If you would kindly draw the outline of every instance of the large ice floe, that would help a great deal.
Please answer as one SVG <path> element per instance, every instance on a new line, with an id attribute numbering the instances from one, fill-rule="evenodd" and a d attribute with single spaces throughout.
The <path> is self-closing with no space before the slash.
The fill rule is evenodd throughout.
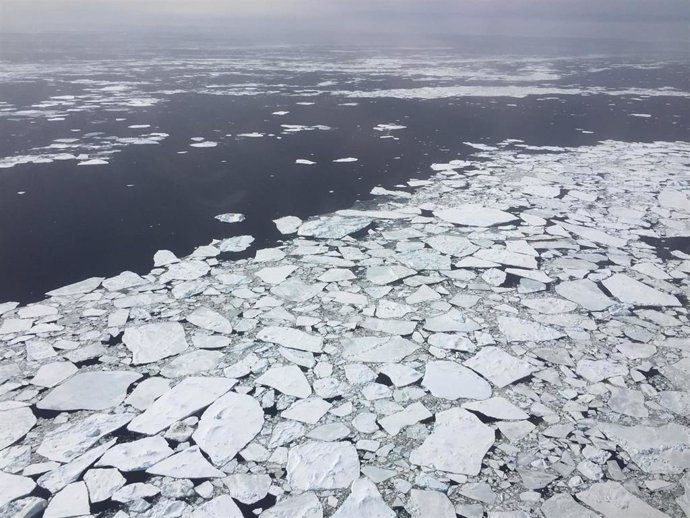
<path id="1" fill-rule="evenodd" d="M 379 206 L 347 210 L 306 220 L 287 216 L 274 221 L 285 240 L 247 260 L 218 260 L 220 252 L 246 250 L 254 237 L 240 236 L 209 244 L 185 259 L 160 250 L 148 275 L 124 272 L 110 279 L 93 278 L 50 292 L 46 300 L 29 306 L 0 305 L 0 517 L 46 516 L 169 517 L 358 518 L 408 516 L 417 518 L 598 517 L 690 517 L 690 327 L 687 304 L 690 286 L 689 144 L 672 142 L 642 143 L 603 142 L 592 147 L 552 150 L 479 146 L 473 159 L 434 165 L 429 181 L 409 181 L 413 193 L 403 198 L 381 188 Z M 241 222 L 240 214 L 224 214 L 219 221 Z"/>

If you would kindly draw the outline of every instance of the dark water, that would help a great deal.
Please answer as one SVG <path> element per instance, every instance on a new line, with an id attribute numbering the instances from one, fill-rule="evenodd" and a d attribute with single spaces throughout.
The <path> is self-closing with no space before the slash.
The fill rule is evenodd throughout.
<path id="1" fill-rule="evenodd" d="M 302 95 L 325 80 L 359 90 L 420 87 L 415 76 L 337 71 L 291 71 L 259 66 L 248 60 L 222 68 L 184 64 L 134 67 L 112 63 L 96 72 L 90 62 L 87 77 L 101 81 L 142 81 L 164 101 L 152 106 L 120 109 L 98 100 L 90 110 L 69 113 L 65 120 L 47 121 L 45 117 L 0 116 L 0 157 L 26 154 L 59 138 L 76 137 L 88 140 L 87 133 L 100 132 L 103 136 L 131 137 L 155 131 L 170 135 L 156 145 L 124 145 L 109 158 L 109 165 L 80 166 L 73 160 L 18 165 L 0 170 L 0 300 L 32 301 L 41 299 L 45 291 L 92 276 L 111 276 L 128 269 L 144 274 L 150 270 L 154 252 L 166 248 L 181 256 L 214 239 L 249 233 L 257 238 L 249 254 L 282 238 L 271 220 L 288 214 L 303 217 L 349 207 L 370 198 L 373 186 L 391 188 L 412 178 L 428 177 L 431 163 L 466 157 L 476 151 L 462 142 L 494 144 L 506 139 L 519 139 L 533 146 L 582 146 L 608 139 L 630 141 L 687 140 L 690 133 L 690 100 L 684 97 L 625 95 L 533 95 L 525 97 L 462 97 L 426 100 L 389 98 L 353 99 L 326 91 L 315 95 Z M 631 68 L 591 71 L 596 62 L 572 60 L 549 65 L 562 76 L 545 83 L 562 87 L 573 84 L 625 88 L 681 87 L 687 68 L 676 63 L 650 69 Z M 33 69 L 0 81 L 0 100 L 15 107 L 30 107 L 56 95 L 78 95 L 89 88 L 69 81 L 87 76 L 76 64 L 67 72 L 50 76 Z M 195 88 L 212 84 L 259 83 L 263 86 L 260 95 L 210 95 Z M 281 124 L 326 125 L 333 129 L 281 134 Z M 224 224 L 213 219 L 216 214 L 239 211 L 248 217 L 242 224 Z M 193 136 L 219 142 L 215 148 L 190 148 Z M 387 133 L 372 129 L 379 123 L 400 123 L 408 128 Z M 248 132 L 270 133 L 281 137 L 241 138 L 236 135 Z M 494 67 L 507 73 L 516 67 L 507 61 Z M 358 157 L 356 163 L 332 163 L 342 157 Z M 311 166 L 294 164 L 300 158 L 318 162 Z M 181 89 L 185 92 L 161 95 L 161 89 Z M 294 62 L 309 62 L 310 56 L 299 55 Z M 150 129 L 129 129 L 135 124 L 148 124 Z M 631 113 L 652 114 L 650 118 L 630 117 Z M 284 116 L 271 115 L 280 109 L 291 112 Z M 487 84 L 507 84 L 505 79 Z M 296 102 L 315 102 L 307 107 Z"/>

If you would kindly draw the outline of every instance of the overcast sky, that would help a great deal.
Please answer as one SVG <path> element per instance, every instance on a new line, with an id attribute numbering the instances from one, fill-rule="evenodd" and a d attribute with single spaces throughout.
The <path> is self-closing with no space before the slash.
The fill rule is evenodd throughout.
<path id="1" fill-rule="evenodd" d="M 690 41 L 690 0 L 0 0 L 0 32 L 125 32 L 135 34 L 159 33 L 222 34 L 269 42 L 329 41 L 388 40 L 393 44 L 428 42 L 457 35 L 611 38 L 645 41 Z"/>

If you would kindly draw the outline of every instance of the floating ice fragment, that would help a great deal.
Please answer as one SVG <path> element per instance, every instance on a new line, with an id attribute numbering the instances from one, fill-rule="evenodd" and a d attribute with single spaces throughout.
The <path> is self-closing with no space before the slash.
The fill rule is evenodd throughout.
<path id="1" fill-rule="evenodd" d="M 91 371 L 77 374 L 53 389 L 42 399 L 36 405 L 39 409 L 68 411 L 75 410 L 103 410 L 117 405 L 123 402 L 126 396 L 128 387 L 143 376 L 137 372 L 127 371 Z"/>
<path id="2" fill-rule="evenodd" d="M 507 212 L 498 209 L 476 205 L 466 205 L 458 208 L 441 209 L 434 211 L 434 215 L 445 221 L 459 225 L 467 226 L 488 227 L 496 225 L 501 225 L 517 221 L 519 218 Z"/>
<path id="3" fill-rule="evenodd" d="M 218 215 L 213 218 L 224 223 L 238 223 L 243 222 L 246 218 L 244 214 L 238 213 L 228 213 L 224 214 Z"/>
<path id="4" fill-rule="evenodd" d="M 219 249 L 223 252 L 227 253 L 228 252 L 241 252 L 245 250 L 251 246 L 255 239 L 253 236 L 246 235 L 242 235 L 222 240 L 219 245 Z"/>
<path id="5" fill-rule="evenodd" d="M 164 358 L 176 355 L 186 350 L 188 346 L 183 326 L 177 322 L 150 323 L 139 327 L 130 327 L 125 330 L 122 341 L 127 348 L 132 352 L 134 364 L 144 364 L 156 362 Z"/>
<path id="6" fill-rule="evenodd" d="M 474 476 L 479 474 L 483 458 L 495 441 L 495 434 L 494 430 L 480 421 L 476 416 L 461 408 L 453 408 L 437 414 L 433 431 L 426 439 L 421 446 L 412 451 L 409 458 L 411 463 L 429 468 L 456 474 L 463 474 Z"/>
<path id="7" fill-rule="evenodd" d="M 79 166 L 83 166 L 102 165 L 107 165 L 110 163 L 106 160 L 102 159 L 91 159 L 83 161 L 82 161 L 77 164 Z"/>
<path id="8" fill-rule="evenodd" d="M 342 158 L 333 160 L 334 163 L 351 163 L 356 162 L 359 160 L 357 158 L 351 157 L 345 157 L 347 158 Z"/>
<path id="9" fill-rule="evenodd" d="M 287 464 L 287 474 L 288 482 L 293 488 L 304 491 L 315 490 L 326 490 L 346 488 L 359 477 L 360 471 L 359 459 L 355 448 L 350 442 L 330 442 L 310 441 L 293 447 L 289 450 Z"/>
<path id="10" fill-rule="evenodd" d="M 680 302 L 675 296 L 664 293 L 623 274 L 617 273 L 602 282 L 612 295 L 623 302 L 644 306 L 681 306 Z"/>
<path id="11" fill-rule="evenodd" d="M 281 234 L 292 234 L 297 232 L 298 228 L 302 225 L 302 221 L 300 218 L 293 216 L 286 216 L 272 221 L 276 224 L 276 226 Z"/>

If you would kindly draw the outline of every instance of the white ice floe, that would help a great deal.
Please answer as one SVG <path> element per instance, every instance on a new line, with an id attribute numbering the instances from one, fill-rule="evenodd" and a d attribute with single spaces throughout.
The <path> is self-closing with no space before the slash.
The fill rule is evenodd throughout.
<path id="1" fill-rule="evenodd" d="M 266 342 L 274 343 L 289 348 L 318 353 L 322 351 L 323 343 L 323 337 L 312 335 L 299 330 L 285 327 L 270 326 L 264 328 L 257 333 L 257 338 Z"/>
<path id="2" fill-rule="evenodd" d="M 359 160 L 357 158 L 351 157 L 346 157 L 344 158 L 334 159 L 333 162 L 336 163 L 351 163 L 356 162 Z"/>
<path id="3" fill-rule="evenodd" d="M 19 407 L 0 411 L 0 418 L 3 424 L 0 430 L 0 451 L 15 443 L 25 436 L 36 424 L 37 420 L 32 411 L 29 407 Z"/>
<path id="4" fill-rule="evenodd" d="M 274 220 L 277 228 L 281 234 L 291 234 L 296 233 L 299 228 L 302 224 L 302 220 L 300 218 L 293 216 L 286 216 L 281 218 Z"/>
<path id="5" fill-rule="evenodd" d="M 437 413 L 433 431 L 425 440 L 422 445 L 412 451 L 409 458 L 411 463 L 454 474 L 476 475 L 480 472 L 482 460 L 495 440 L 495 432 L 468 411 L 460 408 L 455 408 Z"/>
<path id="6" fill-rule="evenodd" d="M 298 230 L 298 235 L 308 237 L 313 237 L 323 239 L 341 239 L 346 236 L 363 230 L 371 224 L 372 220 L 367 218 L 355 217 L 346 217 L 335 216 L 331 217 L 321 218 L 303 223 Z"/>
<path id="7" fill-rule="evenodd" d="M 397 130 L 406 129 L 407 127 L 403 125 L 393 123 L 389 123 L 383 124 L 384 123 L 380 124 L 377 124 L 373 129 L 380 132 Z"/>
<path id="8" fill-rule="evenodd" d="M 300 368 L 295 365 L 281 366 L 272 367 L 255 380 L 258 385 L 265 385 L 273 388 L 284 394 L 300 398 L 306 398 L 310 396 L 312 392 L 312 388 Z"/>
<path id="9" fill-rule="evenodd" d="M 167 428 L 174 423 L 208 406 L 221 396 L 230 390 L 236 381 L 231 379 L 212 377 L 190 377 L 183 380 L 156 400 L 141 414 L 129 423 L 128 428 L 132 432 L 149 435 L 154 435 Z"/>
<path id="10" fill-rule="evenodd" d="M 254 236 L 244 235 L 234 237 L 222 240 L 219 244 L 219 248 L 221 252 L 241 252 L 249 248 L 255 240 Z"/>
<path id="11" fill-rule="evenodd" d="M 476 399 L 480 400 L 490 398 L 492 391 L 489 383 L 469 369 L 453 361 L 432 361 L 427 364 L 422 384 L 427 389 L 436 397 L 449 400 L 466 399 Z"/>
<path id="12" fill-rule="evenodd" d="M 132 353 L 132 360 L 134 364 L 144 364 L 156 362 L 164 358 L 176 355 L 188 349 L 184 328 L 177 322 L 163 322 L 158 323 L 148 324 L 138 327 L 130 327 L 125 330 L 122 340 L 125 345 Z"/>
<path id="13" fill-rule="evenodd" d="M 295 488 L 303 491 L 346 488 L 360 476 L 360 462 L 355 448 L 350 442 L 330 442 L 310 441 L 290 448 L 286 465 L 288 482 Z"/>
<path id="14" fill-rule="evenodd" d="M 623 274 L 615 274 L 602 282 L 612 295 L 622 301 L 627 303 L 644 306 L 681 306 L 680 302 L 675 296 L 664 293 Z"/>
<path id="15" fill-rule="evenodd" d="M 244 214 L 238 213 L 227 213 L 225 214 L 217 215 L 214 219 L 224 223 L 238 223 L 243 222 L 246 218 Z"/>
<path id="16" fill-rule="evenodd" d="M 224 316 L 206 307 L 200 307 L 185 318 L 190 323 L 200 328 L 214 332 L 224 334 L 228 334 L 232 333 L 233 329 L 231 322 Z M 178 332 L 176 335 L 180 343 L 183 335 Z"/>
<path id="17" fill-rule="evenodd" d="M 395 518 L 396 513 L 390 508 L 386 504 L 374 483 L 365 478 L 360 478 L 352 483 L 349 496 L 345 500 L 332 516 L 334 518 L 359 518 L 365 516 L 375 518 Z"/>
<path id="18" fill-rule="evenodd" d="M 94 371 L 80 373 L 73 376 L 54 388 L 37 403 L 37 407 L 44 410 L 104 410 L 118 405 L 125 399 L 129 386 L 142 377 L 140 373 L 128 371 Z"/>
<path id="19" fill-rule="evenodd" d="M 261 430 L 264 423 L 264 415 L 258 401 L 247 395 L 230 392 L 215 401 L 202 415 L 197 429 L 193 436 L 195 442 L 209 457 L 218 466 L 222 466 L 234 458 Z"/>
<path id="20" fill-rule="evenodd" d="M 479 205 L 467 205 L 457 208 L 442 209 L 434 211 L 434 215 L 443 220 L 457 225 L 483 227 L 487 227 L 511 223 L 517 221 L 517 217 L 507 212 L 494 208 L 486 207 Z"/>
<path id="21" fill-rule="evenodd" d="M 482 348 L 479 352 L 463 363 L 467 366 L 477 372 L 487 379 L 498 388 L 504 387 L 528 376 L 538 369 L 525 360 L 520 358 L 515 357 L 496 347 L 491 346 Z"/>
<path id="22" fill-rule="evenodd" d="M 109 164 L 108 160 L 96 158 L 92 158 L 94 159 L 90 159 L 82 161 L 77 164 L 79 166 L 85 166 L 104 165 L 109 165 Z"/>

